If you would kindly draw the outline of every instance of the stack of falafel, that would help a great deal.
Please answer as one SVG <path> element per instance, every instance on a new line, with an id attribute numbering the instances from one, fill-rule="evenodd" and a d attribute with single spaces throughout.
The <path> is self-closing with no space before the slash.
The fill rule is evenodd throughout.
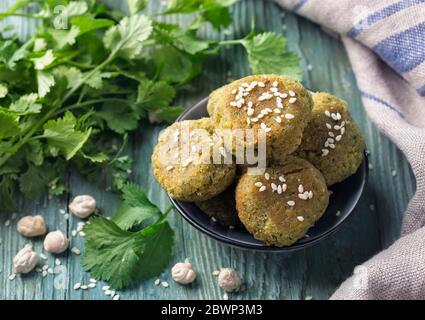
<path id="1" fill-rule="evenodd" d="M 178 200 L 195 202 L 200 209 L 217 221 L 232 228 L 243 226 L 257 239 L 274 246 L 289 246 L 304 236 L 308 230 L 323 214 L 328 206 L 330 193 L 328 188 L 355 173 L 363 160 L 365 147 L 363 137 L 350 116 L 346 101 L 324 92 L 311 93 L 297 81 L 285 76 L 271 75 L 253 75 L 235 81 L 212 92 L 207 107 L 210 117 L 197 120 L 187 120 L 174 123 L 162 133 L 152 156 L 154 176 L 171 197 Z M 236 155 L 242 150 L 254 149 L 259 153 L 261 140 L 265 142 L 266 167 L 261 170 L 253 170 L 244 157 L 236 163 Z M 242 130 L 251 129 L 252 137 L 232 135 L 230 143 L 224 143 L 228 137 L 223 132 L 235 132 L 236 128 Z"/>

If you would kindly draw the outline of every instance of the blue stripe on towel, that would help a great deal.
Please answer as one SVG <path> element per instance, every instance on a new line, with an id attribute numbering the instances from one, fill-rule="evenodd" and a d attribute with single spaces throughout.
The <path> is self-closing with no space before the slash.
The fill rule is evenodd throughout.
<path id="1" fill-rule="evenodd" d="M 385 106 L 391 110 L 397 113 L 400 117 L 404 118 L 404 115 L 396 108 L 384 100 L 378 97 L 363 91 L 360 91 L 362 97 L 366 98 L 373 101 L 377 102 L 380 104 Z"/>
<path id="2" fill-rule="evenodd" d="M 299 0 L 298 3 L 297 2 L 293 8 L 293 12 L 294 10 L 295 12 L 299 10 L 308 0 Z"/>
<path id="3" fill-rule="evenodd" d="M 380 10 L 375 12 L 367 17 L 362 19 L 347 32 L 347 35 L 351 37 L 356 37 L 365 30 L 369 28 L 373 24 L 390 16 L 395 14 L 400 11 L 408 8 L 417 4 L 425 3 L 425 0 L 404 0 L 399 2 L 398 2 L 384 8 Z"/>
<path id="4" fill-rule="evenodd" d="M 376 45 L 373 49 L 386 63 L 399 73 L 407 72 L 413 69 L 425 60 L 425 21 L 415 26 L 397 34 L 388 37 Z"/>
<path id="5" fill-rule="evenodd" d="M 418 89 L 417 90 L 418 94 L 421 96 L 425 96 L 425 85 L 423 86 Z"/>

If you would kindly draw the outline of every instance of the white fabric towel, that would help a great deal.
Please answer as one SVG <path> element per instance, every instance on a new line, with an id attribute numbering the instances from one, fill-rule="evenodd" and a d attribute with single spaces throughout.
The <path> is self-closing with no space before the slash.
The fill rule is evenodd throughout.
<path id="1" fill-rule="evenodd" d="M 409 203 L 403 221 L 401 238 L 388 248 L 354 270 L 354 275 L 345 281 L 330 299 L 425 299 L 425 67 L 425 0 L 276 0 L 280 5 L 340 34 L 349 56 L 362 97 L 363 104 L 369 116 L 378 128 L 385 134 L 402 150 L 412 167 L 416 180 L 417 188 L 416 193 Z"/>

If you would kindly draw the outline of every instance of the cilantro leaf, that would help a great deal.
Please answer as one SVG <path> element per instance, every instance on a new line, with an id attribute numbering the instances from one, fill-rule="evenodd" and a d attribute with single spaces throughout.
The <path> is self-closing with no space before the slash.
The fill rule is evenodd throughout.
<path id="1" fill-rule="evenodd" d="M 114 131 L 120 134 L 124 134 L 125 132 L 133 130 L 137 128 L 139 117 L 135 112 L 125 105 L 123 106 L 111 104 L 105 104 L 97 114 L 101 118 L 105 120 L 109 128 Z"/>
<path id="2" fill-rule="evenodd" d="M 133 59 L 139 54 L 143 46 L 143 41 L 147 40 L 152 31 L 152 21 L 147 17 L 142 15 L 140 16 L 134 15 L 132 16 L 123 18 L 118 25 L 109 28 L 105 34 L 104 39 L 105 47 L 112 51 L 116 51 L 119 56 L 128 59 Z"/>
<path id="3" fill-rule="evenodd" d="M 18 120 L 17 116 L 14 114 L 1 110 L 0 111 L 0 140 L 4 139 L 5 138 L 17 135 L 19 133 Z"/>
<path id="4" fill-rule="evenodd" d="M 44 69 L 52 63 L 55 59 L 54 55 L 52 50 L 47 50 L 43 56 L 36 58 L 30 59 L 32 60 L 34 64 L 34 68 L 37 70 L 42 70 Z"/>
<path id="5" fill-rule="evenodd" d="M 57 47 L 60 49 L 64 48 L 67 45 L 73 45 L 76 41 L 77 36 L 80 34 L 80 28 L 76 26 L 72 26 L 70 30 L 54 29 L 53 28 L 49 30 L 49 33 L 56 43 Z"/>
<path id="6" fill-rule="evenodd" d="M 275 33 L 269 32 L 256 35 L 251 35 L 241 41 L 248 53 L 248 59 L 251 67 L 254 74 L 266 74 L 270 73 L 281 74 L 285 74 L 296 79 L 300 79 L 302 74 L 302 70 L 299 65 L 299 57 L 292 53 L 286 51 L 286 38 Z"/>
<path id="7" fill-rule="evenodd" d="M 28 169 L 25 173 L 20 176 L 19 184 L 20 190 L 27 198 L 35 200 L 38 199 L 45 190 L 50 181 L 54 178 L 54 173 L 53 175 L 49 164 L 40 166 L 29 165 Z"/>
<path id="8" fill-rule="evenodd" d="M 23 46 L 19 48 L 18 47 L 14 40 L 7 40 L 3 42 L 0 39 L 0 62 L 3 62 L 9 69 L 14 70 L 17 62 L 26 58 L 29 52 L 27 51 L 26 47 Z"/>
<path id="9" fill-rule="evenodd" d="M 103 79 L 112 77 L 111 76 L 111 73 L 107 72 L 98 72 L 93 75 L 87 80 L 86 79 L 86 84 L 94 89 L 101 89 L 103 86 Z"/>
<path id="10" fill-rule="evenodd" d="M 5 211 L 5 212 L 9 212 L 16 211 L 17 209 L 17 205 L 15 200 L 16 184 L 16 179 L 15 179 L 11 176 L 6 175 L 2 175 L 1 177 L 0 175 L 0 212 Z"/>
<path id="11" fill-rule="evenodd" d="M 88 139 L 91 133 L 91 129 L 85 132 L 83 132 L 76 130 L 77 121 L 71 112 L 67 112 L 63 118 L 48 121 L 44 126 L 43 138 L 46 138 L 52 154 L 54 155 L 61 151 L 66 160 L 73 158 L 76 153 L 82 148 Z"/>
<path id="12" fill-rule="evenodd" d="M 55 80 L 52 74 L 48 72 L 42 71 L 38 70 L 40 71 L 37 71 L 38 94 L 41 98 L 47 95 L 55 84 Z"/>
<path id="13" fill-rule="evenodd" d="M 157 110 L 169 106 L 176 94 L 175 89 L 170 85 L 163 81 L 154 82 L 146 79 L 145 81 L 140 81 L 138 88 L 137 103 L 147 110 Z"/>
<path id="14" fill-rule="evenodd" d="M 42 108 L 42 105 L 36 102 L 38 98 L 38 94 L 32 93 L 30 94 L 24 95 L 19 98 L 19 99 L 15 101 L 9 106 L 9 110 L 12 111 L 17 114 L 22 116 L 23 115 L 36 114 L 40 112 Z"/>
<path id="15" fill-rule="evenodd" d="M 161 213 L 157 207 L 149 201 L 145 194 L 145 191 L 141 187 L 137 185 L 132 183 L 127 183 L 122 189 L 124 202 L 119 209 L 117 213 L 113 218 L 113 220 L 121 229 L 128 230 L 135 226 L 136 226 L 149 219 L 157 217 L 160 217 Z"/>
<path id="16" fill-rule="evenodd" d="M 92 31 L 109 27 L 113 25 L 115 23 L 111 20 L 107 19 L 97 19 L 93 18 L 90 16 L 83 15 L 81 16 L 77 16 L 72 18 L 71 20 L 71 24 L 79 29 L 79 33 L 78 36 L 80 36 L 87 33 Z"/>
<path id="17" fill-rule="evenodd" d="M 64 77 L 66 79 L 67 83 L 67 88 L 69 89 L 75 87 L 83 78 L 83 73 L 78 69 L 74 67 L 67 67 L 62 65 L 52 70 L 52 74 L 53 73 L 55 77 L 60 78 Z"/>
<path id="18" fill-rule="evenodd" d="M 127 2 L 130 14 L 133 15 L 134 15 L 145 9 L 145 8 L 147 5 L 148 0 L 127 0 Z"/>
<path id="19" fill-rule="evenodd" d="M 8 93 L 8 88 L 6 84 L 0 83 L 0 99 L 6 97 Z"/>
<path id="20" fill-rule="evenodd" d="M 175 106 L 177 107 L 164 107 L 155 112 L 155 116 L 160 119 L 165 121 L 169 123 L 173 123 L 177 118 L 184 110 L 184 108 L 179 106 Z"/>
<path id="21" fill-rule="evenodd" d="M 86 233 L 85 240 L 85 252 L 83 258 L 83 266 L 85 270 L 91 272 L 92 276 L 97 279 L 106 281 L 110 283 L 112 287 L 119 289 L 128 285 L 132 282 L 138 279 L 145 279 L 161 273 L 170 260 L 173 242 L 173 232 L 167 222 L 163 221 L 148 227 L 140 231 L 132 232 L 123 230 L 117 226 L 114 222 L 102 217 L 95 217 L 90 219 L 90 224 L 85 226 L 84 231 Z"/>

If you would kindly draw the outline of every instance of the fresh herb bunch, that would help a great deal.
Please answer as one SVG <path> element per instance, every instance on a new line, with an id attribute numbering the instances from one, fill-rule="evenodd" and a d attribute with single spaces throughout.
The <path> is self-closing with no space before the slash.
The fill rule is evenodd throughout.
<path id="1" fill-rule="evenodd" d="M 208 57 L 216 55 L 223 46 L 244 46 L 253 73 L 275 73 L 300 78 L 299 57 L 286 50 L 286 39 L 275 33 L 267 32 L 258 34 L 253 31 L 244 38 L 237 40 L 213 41 L 197 38 L 198 30 L 208 23 L 217 29 L 228 27 L 233 19 L 229 7 L 238 0 L 170 0 L 168 7 L 164 12 L 150 16 L 143 14 L 148 0 L 127 0 L 129 14 L 109 9 L 99 1 L 33 0 L 18 0 L 12 7 L 0 14 L 0 20 L 10 16 L 18 16 L 41 20 L 34 35 L 23 44 L 15 37 L 0 36 L 0 212 L 16 210 L 15 196 L 18 190 L 28 198 L 36 199 L 47 189 L 52 196 L 65 193 L 64 174 L 71 163 L 88 176 L 97 175 L 100 171 L 108 173 L 115 189 L 122 191 L 123 202 L 116 215 L 110 220 L 98 216 L 91 218 L 86 227 L 85 252 L 82 266 L 96 278 L 107 281 L 115 288 L 123 288 L 138 279 L 146 279 L 160 274 L 169 262 L 173 243 L 173 232 L 166 220 L 167 211 L 163 213 L 149 201 L 141 187 L 127 182 L 131 169 L 131 160 L 125 153 L 129 133 L 137 128 L 140 119 L 173 122 L 183 109 L 172 104 L 178 90 L 202 72 L 202 64 Z M 169 14 L 190 14 L 193 20 L 188 27 L 161 22 L 161 16 Z M 17 12 L 29 5 L 39 9 L 35 14 Z M 66 21 L 66 29 L 55 28 L 55 22 L 61 25 Z M 58 16 L 56 12 L 59 5 L 63 16 Z"/>
<path id="2" fill-rule="evenodd" d="M 18 0 L 12 7 L 0 14 L 0 20 L 10 16 L 19 16 L 41 20 L 35 34 L 23 44 L 16 37 L 0 38 L 0 211 L 16 211 L 15 195 L 18 189 L 28 198 L 36 199 L 47 189 L 52 195 L 59 195 L 66 191 L 64 173 L 71 162 L 84 174 L 93 175 L 106 168 L 116 189 L 122 188 L 130 173 L 131 159 L 123 153 L 128 133 L 136 129 L 140 119 L 173 122 L 183 108 L 172 105 L 177 89 L 188 83 L 202 71 L 201 65 L 209 56 L 216 55 L 222 46 L 241 45 L 246 49 L 253 73 L 285 73 L 299 78 L 301 73 L 298 56 L 286 50 L 286 39 L 280 35 L 268 32 L 257 34 L 253 32 L 243 39 L 219 42 L 199 39 L 196 32 L 207 22 L 217 29 L 229 26 L 232 18 L 229 8 L 237 0 L 171 0 L 165 12 L 151 16 L 143 15 L 148 0 L 128 0 L 129 15 L 109 9 L 99 1 L 33 0 Z M 185 29 L 178 25 L 160 22 L 160 16 L 168 14 L 190 14 L 195 17 L 189 27 Z M 40 10 L 34 14 L 18 13 L 29 5 Z M 66 29 L 55 29 L 55 23 L 61 26 L 65 20 Z M 63 16 L 57 14 L 58 5 Z"/>

